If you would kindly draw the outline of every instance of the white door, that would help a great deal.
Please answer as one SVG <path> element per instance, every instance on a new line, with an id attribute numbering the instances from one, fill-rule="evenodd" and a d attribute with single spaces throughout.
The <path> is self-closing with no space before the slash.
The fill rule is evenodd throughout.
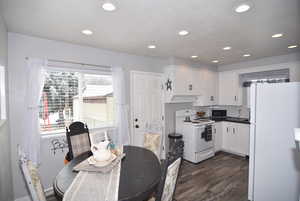
<path id="1" fill-rule="evenodd" d="M 163 112 L 162 91 L 162 75 L 163 74 L 132 71 L 131 74 L 131 95 L 132 127 L 132 144 L 136 146 L 143 146 L 144 134 L 149 132 L 161 134 L 161 139 L 163 143 L 163 120 L 162 116 Z"/>

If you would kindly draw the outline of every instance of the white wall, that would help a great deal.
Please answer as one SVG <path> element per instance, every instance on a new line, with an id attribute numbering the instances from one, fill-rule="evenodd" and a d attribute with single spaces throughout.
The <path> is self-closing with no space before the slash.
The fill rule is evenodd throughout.
<path id="1" fill-rule="evenodd" d="M 4 120 L 0 120 L 0 145 L 1 149 L 0 154 L 0 159 L 1 163 L 0 170 L 0 200 L 7 201 L 12 201 L 13 199 L 12 177 L 11 165 L 10 148 L 10 135 L 9 128 L 8 119 Z M 6 67 L 7 65 L 7 33 L 5 25 L 2 19 L 1 14 L 0 16 L 0 65 Z"/>
<path id="2" fill-rule="evenodd" d="M 245 62 L 238 63 L 227 65 L 222 65 L 218 67 L 218 71 L 234 71 L 240 73 L 238 74 L 253 72 L 264 71 L 280 69 L 289 68 L 290 70 L 290 80 L 293 81 L 300 81 L 300 53 L 298 52 L 299 53 L 294 53 L 286 55 L 272 57 L 262 58 L 262 59 Z"/>
<path id="3" fill-rule="evenodd" d="M 16 123 L 22 121 L 22 120 L 18 113 L 21 107 L 24 103 L 23 97 L 25 96 L 24 89 L 27 77 L 24 73 L 25 57 L 42 58 L 54 59 L 70 61 L 109 66 L 122 66 L 128 70 L 134 70 L 156 72 L 162 72 L 168 61 L 166 60 L 150 57 L 139 56 L 99 49 L 85 46 L 75 45 L 63 42 L 49 40 L 12 33 L 8 33 L 8 50 L 9 82 L 9 110 L 10 108 L 9 114 L 12 120 L 11 123 L 11 144 L 13 176 L 13 186 L 15 199 L 26 195 L 25 185 L 22 178 L 17 163 L 16 148 L 24 129 Z M 57 151 L 55 155 L 53 153 L 51 144 L 52 138 L 43 137 L 41 143 L 42 151 L 41 149 L 42 163 L 40 169 L 40 171 L 44 185 L 46 189 L 52 186 L 52 182 L 55 176 L 63 166 L 63 158 L 67 150 L 61 151 Z M 129 71 L 128 73 L 127 79 L 128 99 L 129 104 Z M 65 138 L 62 136 L 55 136 L 61 141 Z"/>

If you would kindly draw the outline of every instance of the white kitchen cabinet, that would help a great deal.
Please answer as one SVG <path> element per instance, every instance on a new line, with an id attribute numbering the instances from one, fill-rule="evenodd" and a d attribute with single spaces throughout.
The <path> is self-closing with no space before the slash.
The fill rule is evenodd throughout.
<path id="1" fill-rule="evenodd" d="M 195 101 L 196 97 L 200 95 L 201 93 L 201 83 L 198 81 L 202 78 L 200 78 L 200 72 L 196 68 L 192 68 L 187 66 L 169 66 L 165 68 L 164 78 L 165 80 L 164 92 L 165 90 L 165 102 L 191 102 Z M 181 99 L 179 100 L 174 100 L 174 98 L 178 97 Z"/>
<path id="2" fill-rule="evenodd" d="M 239 76 L 236 72 L 228 71 L 226 72 L 220 72 L 219 75 L 219 105 L 242 105 L 242 88 L 239 83 Z"/>
<path id="3" fill-rule="evenodd" d="M 195 68 L 187 66 L 181 65 L 183 66 L 176 66 L 172 65 L 165 68 L 165 74 L 164 72 L 165 80 L 165 98 L 166 98 L 165 102 L 193 102 L 195 106 L 203 106 L 216 105 L 217 101 L 218 73 L 206 68 Z M 171 84 L 171 88 L 167 88 L 167 83 Z M 174 100 L 178 98 L 179 101 Z"/>
<path id="4" fill-rule="evenodd" d="M 228 122 L 223 122 L 222 127 L 223 127 L 222 132 L 223 130 L 222 141 L 222 150 L 241 155 L 249 155 L 249 145 L 250 141 L 249 140 L 250 130 L 250 126 L 247 124 Z"/>
<path id="5" fill-rule="evenodd" d="M 212 71 L 207 69 L 202 69 L 201 72 L 201 80 L 202 92 L 200 97 L 198 98 L 202 99 L 201 102 L 201 106 L 217 105 L 217 92 L 218 76 L 217 72 Z"/>
<path id="6" fill-rule="evenodd" d="M 234 144 L 234 140 L 232 132 L 232 127 L 230 123 L 228 122 L 223 122 L 222 125 L 223 126 L 222 133 L 222 150 L 230 152 L 232 152 Z"/>
<path id="7" fill-rule="evenodd" d="M 196 98 L 198 99 L 194 102 L 194 106 L 205 106 L 216 105 L 217 103 L 217 98 L 218 76 L 217 72 L 212 71 L 208 69 L 202 68 L 204 69 L 199 69 L 198 76 L 198 81 L 200 84 L 200 89 L 201 95 Z M 199 74 L 200 72 L 200 76 Z"/>
<path id="8" fill-rule="evenodd" d="M 217 122 L 213 125 L 215 125 L 214 130 L 214 142 L 215 152 L 220 151 L 221 151 L 222 147 L 222 140 L 223 142 L 222 138 L 223 128 L 223 123 L 221 122 Z"/>
<path id="9" fill-rule="evenodd" d="M 250 125 L 248 124 L 243 124 L 235 123 L 235 125 L 237 129 L 239 137 L 239 149 L 238 147 L 239 152 L 243 154 L 244 155 L 249 155 L 250 137 Z"/>

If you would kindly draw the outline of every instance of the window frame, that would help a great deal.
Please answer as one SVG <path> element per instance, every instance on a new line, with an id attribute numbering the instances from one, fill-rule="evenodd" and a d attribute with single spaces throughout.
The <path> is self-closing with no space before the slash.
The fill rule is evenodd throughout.
<path id="1" fill-rule="evenodd" d="M 87 66 L 83 66 L 86 68 L 84 69 L 80 68 L 71 66 L 66 66 L 68 67 L 55 65 L 47 64 L 49 65 L 44 68 L 45 71 L 53 71 L 70 72 L 74 72 L 90 74 L 101 75 L 108 75 L 112 76 L 112 73 L 111 68 L 99 68 L 99 70 L 94 68 L 90 68 Z M 66 134 L 65 129 L 63 129 L 51 132 L 52 133 L 43 132 L 40 128 L 40 136 L 43 138 L 48 138 L 54 136 L 61 136 Z M 103 130 L 115 129 L 116 128 L 115 126 L 113 121 L 111 125 L 107 125 L 94 128 L 89 128 L 89 131 L 92 132 Z"/>
<path id="2" fill-rule="evenodd" d="M 0 66 L 0 121 L 5 121 L 7 118 L 7 102 L 6 83 L 7 85 L 6 78 L 7 80 L 6 71 L 6 67 L 1 65 Z"/>

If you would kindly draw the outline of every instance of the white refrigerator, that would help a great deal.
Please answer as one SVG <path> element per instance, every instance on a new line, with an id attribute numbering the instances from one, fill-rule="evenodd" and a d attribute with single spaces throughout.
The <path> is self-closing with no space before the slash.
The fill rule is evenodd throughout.
<path id="1" fill-rule="evenodd" d="M 250 106 L 251 114 L 250 119 L 251 123 L 250 130 L 250 149 L 249 180 L 248 199 L 256 201 L 299 201 L 300 189 L 300 155 L 299 146 L 295 143 L 294 128 L 300 128 L 300 83 L 290 83 L 262 84 L 252 84 L 250 91 Z"/>

